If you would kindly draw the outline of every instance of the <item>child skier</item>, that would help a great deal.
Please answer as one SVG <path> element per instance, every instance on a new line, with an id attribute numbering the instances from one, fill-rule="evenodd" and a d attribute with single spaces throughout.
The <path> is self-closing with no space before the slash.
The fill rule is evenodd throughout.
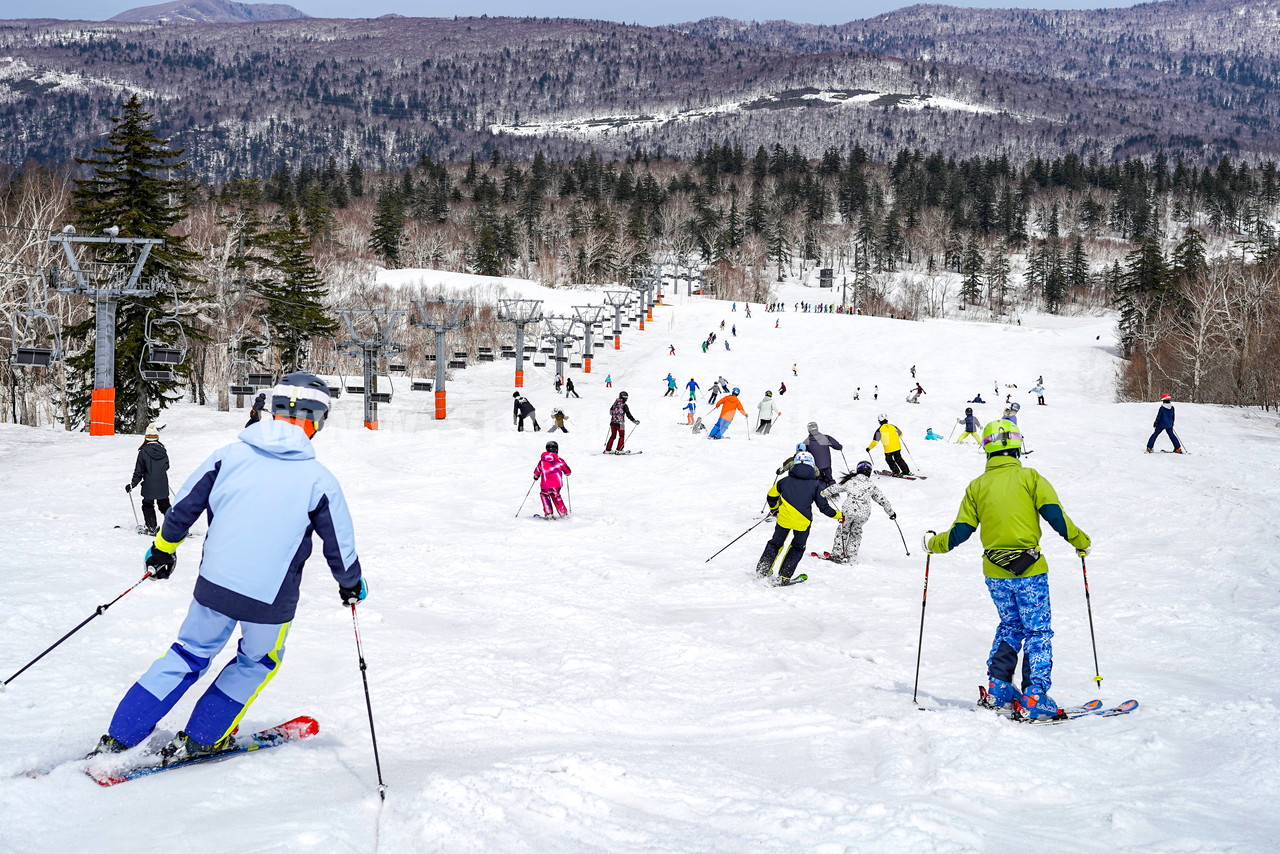
<path id="1" fill-rule="evenodd" d="M 682 408 L 686 412 L 687 418 L 686 423 L 692 425 L 695 419 L 696 405 L 695 401 L 690 401 Z"/>
<path id="2" fill-rule="evenodd" d="M 772 485 L 767 494 L 767 503 L 775 522 L 775 530 L 757 562 L 756 573 L 763 578 L 772 576 L 774 563 L 788 536 L 791 541 L 779 567 L 775 586 L 792 585 L 796 568 L 803 555 L 812 524 L 812 507 L 815 503 L 822 513 L 839 521 L 843 518 L 841 512 L 830 505 L 821 493 L 821 487 L 817 480 L 812 456 L 807 451 L 798 451 L 793 458 L 789 474 Z"/>
<path id="3" fill-rule="evenodd" d="M 967 438 L 972 437 L 976 444 L 981 444 L 978 432 L 979 428 L 978 421 L 971 407 L 966 407 L 964 417 L 956 419 L 957 424 L 963 424 L 963 431 L 956 441 L 957 444 L 963 443 Z"/>
<path id="4" fill-rule="evenodd" d="M 565 423 L 569 419 L 560 408 L 554 408 L 552 416 L 554 424 L 548 431 L 549 433 L 559 431 L 566 433 L 568 432 Z"/>
<path id="5" fill-rule="evenodd" d="M 628 395 L 627 391 L 621 391 L 610 409 L 610 431 L 605 450 L 605 454 L 624 454 L 625 432 L 625 420 L 630 420 L 637 426 L 640 422 L 633 417 L 627 403 Z M 612 449 L 616 438 L 617 442 L 617 450 Z"/>
<path id="6" fill-rule="evenodd" d="M 553 440 L 546 443 L 545 450 L 533 472 L 534 479 L 541 479 L 540 490 L 544 518 L 549 519 L 567 516 L 568 512 L 560 494 L 564 482 L 562 476 L 571 475 L 571 470 L 567 463 L 558 455 L 559 444 Z"/>
<path id="7" fill-rule="evenodd" d="M 1173 429 L 1175 418 L 1175 411 L 1170 394 L 1163 394 L 1161 400 L 1161 406 L 1157 411 L 1157 416 L 1153 423 L 1154 431 L 1147 442 L 1146 453 L 1152 453 L 1155 441 L 1162 432 L 1166 431 L 1174 446 L 1173 453 L 1183 453 L 1181 444 Z"/>
<path id="8" fill-rule="evenodd" d="M 891 520 L 896 520 L 896 513 L 880 489 L 871 481 L 872 467 L 868 461 L 859 461 L 854 472 L 845 473 L 838 482 L 823 491 L 822 496 L 832 502 L 844 495 L 840 510 L 843 517 L 836 532 L 829 559 L 837 563 L 850 563 L 856 560 L 860 548 L 863 528 L 871 513 L 870 501 L 876 501 L 885 511 Z"/>
<path id="9" fill-rule="evenodd" d="M 927 440 L 943 440 L 946 438 L 939 434 L 934 432 L 931 427 L 927 427 L 926 434 L 924 438 Z"/>
<path id="10" fill-rule="evenodd" d="M 167 515 L 170 508 L 168 476 L 169 462 L 166 449 L 159 439 L 159 429 L 154 423 L 147 427 L 143 442 L 139 447 L 132 480 L 125 488 L 126 494 L 141 483 L 142 507 L 145 526 L 142 532 L 152 536 L 158 531 L 155 510 L 158 503 L 162 515 Z"/>
<path id="11" fill-rule="evenodd" d="M 987 586 L 1000 618 L 988 661 L 990 704 L 1004 707 L 1016 701 L 1033 718 L 1054 716 L 1058 707 L 1050 697 L 1052 661 L 1052 635 L 1047 563 L 1040 551 L 1041 519 L 1085 556 L 1091 545 L 1090 538 L 1067 517 L 1050 482 L 1034 470 L 1021 465 L 1022 438 L 1015 423 L 1002 419 L 986 425 L 981 439 L 988 458 L 984 473 L 967 485 L 954 525 L 940 535 L 931 531 L 924 536 L 924 549 L 933 554 L 947 553 L 965 541 L 980 528 L 984 551 L 982 565 Z M 1013 685 L 1019 652 L 1022 656 L 1021 691 Z"/>

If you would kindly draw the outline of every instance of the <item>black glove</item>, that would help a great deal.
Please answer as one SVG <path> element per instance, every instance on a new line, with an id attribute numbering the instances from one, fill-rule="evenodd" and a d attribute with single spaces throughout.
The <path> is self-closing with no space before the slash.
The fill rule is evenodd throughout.
<path id="1" fill-rule="evenodd" d="M 359 601 L 363 601 L 367 595 L 367 585 L 362 577 L 358 584 L 350 587 L 340 587 L 340 597 L 344 605 L 352 605 Z"/>
<path id="2" fill-rule="evenodd" d="M 161 580 L 169 578 L 175 569 L 177 557 L 175 553 L 164 552 L 153 545 L 148 550 L 145 556 L 145 563 L 148 569 L 148 573 L 155 578 Z"/>
<path id="3" fill-rule="evenodd" d="M 897 516 L 895 512 L 891 512 L 887 515 L 890 519 L 891 520 L 896 520 Z"/>
<path id="4" fill-rule="evenodd" d="M 133 488 L 133 484 L 132 483 L 125 485 L 124 489 L 126 493 L 130 493 L 132 488 Z"/>

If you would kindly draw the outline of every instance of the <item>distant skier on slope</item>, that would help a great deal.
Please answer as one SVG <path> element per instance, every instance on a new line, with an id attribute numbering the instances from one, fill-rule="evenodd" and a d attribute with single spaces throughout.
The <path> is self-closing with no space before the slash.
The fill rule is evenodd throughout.
<path id="1" fill-rule="evenodd" d="M 689 400 L 696 400 L 696 394 L 700 386 L 692 376 L 689 381 L 685 386 L 689 394 Z"/>
<path id="2" fill-rule="evenodd" d="M 1162 433 L 1167 433 L 1174 446 L 1173 453 L 1183 453 L 1181 443 L 1173 430 L 1175 418 L 1175 410 L 1170 394 L 1163 394 L 1161 398 L 1161 404 L 1153 423 L 1154 431 L 1147 442 L 1146 453 L 1153 453 L 1155 439 Z"/>
<path id="3" fill-rule="evenodd" d="M 237 651 L 195 705 L 185 727 L 160 752 L 165 764 L 225 750 L 244 712 L 280 668 L 285 641 L 296 611 L 303 567 L 311 552 L 311 533 L 317 533 L 344 606 L 363 600 L 368 593 L 355 547 L 352 522 L 341 488 L 332 474 L 316 460 L 311 440 L 324 424 L 331 405 L 326 383 L 314 375 L 300 372 L 285 376 L 270 392 L 272 419 L 242 430 L 237 441 L 216 451 L 187 479 L 145 558 L 147 569 L 157 579 L 169 578 L 176 565 L 176 552 L 194 522 L 207 511 L 210 521 L 191 604 L 174 643 L 126 693 L 93 753 L 116 753 L 140 744 L 212 663 L 239 623 L 241 635 Z"/>
<path id="4" fill-rule="evenodd" d="M 1040 551 L 1041 519 L 1076 549 L 1079 556 L 1086 555 L 1091 545 L 1090 538 L 1067 517 L 1051 484 L 1035 470 L 1024 467 L 1019 459 L 1022 443 L 1016 424 L 1002 418 L 985 426 L 982 439 L 987 461 L 984 473 L 967 485 L 955 522 L 948 531 L 923 538 L 925 551 L 935 554 L 950 552 L 981 528 L 984 577 L 1000 619 L 987 663 L 991 701 L 998 707 L 1018 701 L 1032 718 L 1053 717 L 1059 707 L 1050 697 L 1052 662 L 1052 628 L 1047 563 Z M 1020 652 L 1022 656 L 1021 691 L 1013 682 Z"/>
<path id="5" fill-rule="evenodd" d="M 696 411 L 696 402 L 689 400 L 683 408 L 687 416 L 686 423 L 690 425 L 694 423 Z"/>
<path id="6" fill-rule="evenodd" d="M 640 422 L 633 417 L 627 403 L 628 395 L 627 391 L 621 391 L 610 409 L 610 431 L 605 450 L 605 454 L 624 454 L 625 432 L 625 420 L 629 420 L 637 426 Z M 617 447 L 614 451 L 615 438 L 617 442 Z"/>
<path id="7" fill-rule="evenodd" d="M 957 445 L 962 443 L 971 436 L 976 444 L 981 445 L 979 434 L 979 423 L 971 407 L 965 409 L 964 416 L 955 420 L 957 424 L 963 425 L 963 431 L 956 441 Z"/>
<path id="8" fill-rule="evenodd" d="M 835 482 L 832 472 L 831 453 L 832 448 L 842 451 L 843 447 L 841 443 L 832 436 L 820 432 L 817 422 L 809 422 L 807 426 L 808 433 L 804 443 L 805 448 L 814 458 L 819 481 L 825 486 L 829 486 Z"/>
<path id="9" fill-rule="evenodd" d="M 558 431 L 568 433 L 565 423 L 570 418 L 559 408 L 554 408 L 552 416 L 554 423 L 552 427 L 547 431 L 550 433 Z"/>
<path id="10" fill-rule="evenodd" d="M 166 448 L 159 440 L 159 428 L 153 423 L 146 428 L 143 443 L 139 446 L 132 479 L 125 489 L 127 493 L 141 483 L 142 509 L 145 526 L 143 532 L 153 536 L 157 531 L 156 505 L 164 516 L 170 511 L 168 472 L 170 464 Z"/>
<path id="11" fill-rule="evenodd" d="M 821 494 L 831 502 L 844 497 L 840 508 L 843 517 L 836 532 L 829 559 L 838 563 L 849 563 L 856 560 L 860 548 L 863 528 L 871 513 L 870 501 L 875 501 L 885 510 L 890 520 L 896 519 L 896 513 L 881 490 L 871 481 L 872 465 L 866 461 L 858 461 L 854 472 L 844 474 L 837 483 L 826 488 Z"/>
<path id="12" fill-rule="evenodd" d="M 541 429 L 536 417 L 536 409 L 529 401 L 518 392 L 513 392 L 513 419 L 517 424 L 518 431 L 523 432 L 525 419 L 531 419 L 535 433 Z"/>
<path id="13" fill-rule="evenodd" d="M 568 516 L 568 512 L 560 494 L 564 482 L 562 476 L 572 475 L 570 467 L 558 454 L 559 444 L 553 440 L 546 443 L 545 450 L 534 470 L 533 475 L 535 480 L 541 479 L 540 492 L 544 518 L 551 519 L 558 513 L 560 517 Z"/>
<path id="14" fill-rule="evenodd" d="M 667 389 L 663 397 L 674 396 L 677 389 L 677 382 L 671 373 L 669 373 L 665 378 L 667 385 Z"/>
<path id="15" fill-rule="evenodd" d="M 1036 394 L 1038 397 L 1038 405 L 1046 405 L 1044 397 L 1044 388 L 1042 384 L 1038 384 L 1028 391 L 1029 394 Z"/>
<path id="16" fill-rule="evenodd" d="M 719 417 L 715 425 L 711 428 L 708 438 L 713 439 L 720 439 L 724 438 L 737 412 L 741 412 L 746 415 L 745 409 L 742 405 L 738 396 L 741 391 L 737 388 L 733 388 L 731 392 L 723 397 L 717 405 L 720 409 Z"/>
<path id="17" fill-rule="evenodd" d="M 756 571 L 760 577 L 772 577 L 774 562 L 790 534 L 791 540 L 778 571 L 776 586 L 785 586 L 793 583 L 794 573 L 804 553 L 812 522 L 812 507 L 815 503 L 823 514 L 841 521 L 843 515 L 821 495 L 821 487 L 817 480 L 812 457 L 807 451 L 799 451 L 795 455 L 788 475 L 772 485 L 767 494 L 767 504 L 775 520 L 775 530 L 757 562 Z"/>
<path id="18" fill-rule="evenodd" d="M 885 413 L 878 416 L 879 425 L 866 449 L 869 453 L 878 442 L 882 444 L 886 462 L 892 474 L 898 477 L 910 475 L 910 469 L 902 456 L 902 443 L 900 430 L 894 425 L 890 424 Z"/>
<path id="19" fill-rule="evenodd" d="M 771 430 L 772 422 L 781 412 L 777 407 L 772 391 L 767 390 L 757 407 L 758 411 L 758 423 L 755 432 L 767 435 Z"/>
<path id="20" fill-rule="evenodd" d="M 245 428 L 261 420 L 261 414 L 266 406 L 266 396 L 265 392 L 260 392 L 255 398 L 251 408 L 248 420 L 245 425 Z"/>

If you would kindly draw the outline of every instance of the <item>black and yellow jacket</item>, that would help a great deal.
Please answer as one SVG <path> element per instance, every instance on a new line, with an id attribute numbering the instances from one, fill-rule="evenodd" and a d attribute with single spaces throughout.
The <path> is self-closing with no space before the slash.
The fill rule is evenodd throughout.
<path id="1" fill-rule="evenodd" d="M 769 508 L 777 514 L 777 524 L 785 528 L 798 531 L 807 530 L 812 523 L 812 506 L 816 503 L 823 514 L 836 519 L 840 513 L 820 494 L 823 488 L 811 466 L 802 463 L 791 466 L 789 475 L 776 482 L 768 491 L 767 500 Z"/>

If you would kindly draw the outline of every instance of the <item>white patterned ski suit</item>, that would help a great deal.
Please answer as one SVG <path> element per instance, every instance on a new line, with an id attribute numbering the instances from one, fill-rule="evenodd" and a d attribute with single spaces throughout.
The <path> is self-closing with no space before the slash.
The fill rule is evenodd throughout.
<path id="1" fill-rule="evenodd" d="M 871 501 L 878 503 L 892 519 L 896 516 L 889 502 L 880 489 L 867 476 L 855 476 L 846 483 L 838 483 L 829 487 L 821 494 L 830 501 L 842 498 L 841 510 L 843 514 L 843 521 L 839 524 L 830 553 L 832 558 L 848 561 L 857 557 L 861 544 L 863 527 L 871 514 Z"/>

